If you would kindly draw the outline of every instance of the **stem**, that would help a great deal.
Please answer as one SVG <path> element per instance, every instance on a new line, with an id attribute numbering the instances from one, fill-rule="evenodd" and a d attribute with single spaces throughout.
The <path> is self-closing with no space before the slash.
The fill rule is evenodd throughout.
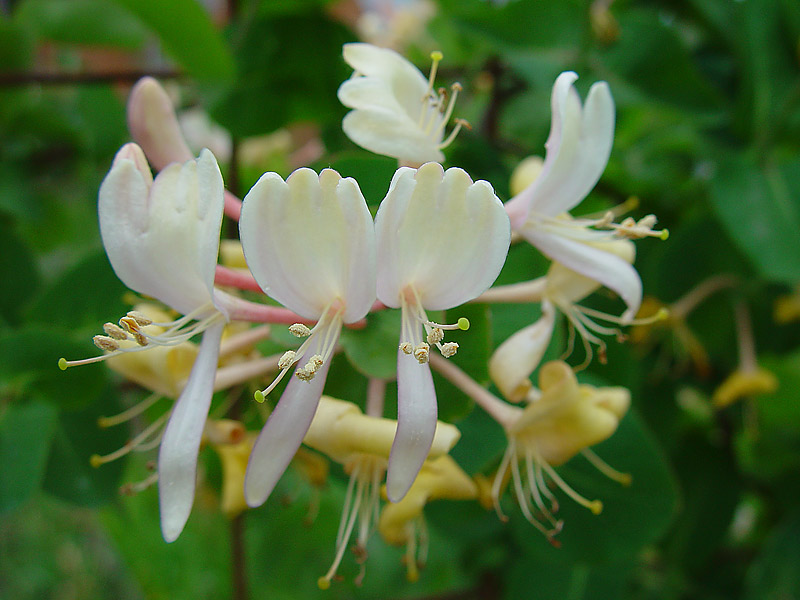
<path id="1" fill-rule="evenodd" d="M 755 342 L 752 327 L 752 323 L 749 311 L 745 302 L 741 300 L 737 300 L 734 305 L 738 346 L 739 362 L 739 369 L 744 373 L 754 373 L 758 371 L 758 367 L 755 346 Z"/>
<path id="2" fill-rule="evenodd" d="M 254 291 L 263 293 L 263 291 L 251 274 L 247 272 L 229 268 L 217 264 L 215 276 L 215 284 L 222 286 L 233 287 L 242 290 Z"/>
<path id="3" fill-rule="evenodd" d="M 503 427 L 507 429 L 515 422 L 522 410 L 509 406 L 476 382 L 453 363 L 435 353 L 430 353 L 429 362 L 434 369 L 478 404 Z"/>
<path id="4" fill-rule="evenodd" d="M 540 277 L 533 280 L 512 284 L 499 286 L 491 288 L 470 302 L 479 303 L 522 303 L 541 302 L 544 296 L 546 285 L 546 277 Z"/>
<path id="5" fill-rule="evenodd" d="M 230 521 L 231 564 L 232 596 L 232 600 L 248 600 L 247 578 L 246 571 L 246 557 L 244 539 L 244 520 L 246 512 L 242 512 Z"/>
<path id="6" fill-rule="evenodd" d="M 386 381 L 382 379 L 370 378 L 368 382 L 367 394 L 366 415 L 379 418 L 383 416 L 384 403 L 385 397 Z"/>

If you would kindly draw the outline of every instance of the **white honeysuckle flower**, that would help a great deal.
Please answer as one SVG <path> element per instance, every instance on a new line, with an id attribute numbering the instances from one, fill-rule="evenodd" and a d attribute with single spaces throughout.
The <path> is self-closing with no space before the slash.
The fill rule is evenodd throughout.
<path id="1" fill-rule="evenodd" d="M 509 215 L 512 228 L 547 256 L 572 270 L 596 281 L 616 292 L 628 306 L 621 319 L 629 322 L 638 311 L 642 296 L 641 279 L 631 263 L 594 247 L 592 243 L 614 239 L 616 227 L 605 221 L 574 219 L 565 214 L 579 204 L 597 183 L 608 161 L 613 143 L 615 108 L 607 83 L 601 82 L 593 84 L 583 106 L 573 85 L 578 76 L 572 72 L 564 72 L 555 81 L 551 99 L 552 125 L 546 145 L 547 151 L 541 171 L 527 187 L 506 203 L 505 207 Z M 591 226 L 614 228 L 610 231 L 594 231 Z M 626 227 L 617 235 L 626 235 Z"/>
<path id="2" fill-rule="evenodd" d="M 519 402 L 528 397 L 533 386 L 529 378 L 541 361 L 552 337 L 556 312 L 552 303 L 545 299 L 542 303 L 542 315 L 535 323 L 520 330 L 504 341 L 493 353 L 489 362 L 489 373 L 492 380 L 506 399 L 512 402 Z"/>
<path id="3" fill-rule="evenodd" d="M 255 443 L 245 479 L 245 498 L 252 507 L 262 504 L 267 498 L 299 447 L 315 413 L 342 325 L 360 320 L 367 314 L 375 299 L 375 234 L 371 216 L 356 181 L 327 168 L 318 175 L 310 169 L 302 168 L 291 174 L 285 182 L 276 172 L 264 174 L 245 197 L 240 224 L 240 236 L 246 259 L 253 275 L 265 292 L 301 316 L 319 322 L 311 329 L 293 326 L 292 333 L 308 337 L 298 350 L 287 352 L 280 364 L 281 374 L 259 397 L 265 396 L 296 362 L 295 374 Z"/>
<path id="4" fill-rule="evenodd" d="M 462 126 L 463 121 L 456 120 L 456 125 L 445 140 L 445 130 L 451 118 L 460 84 L 453 84 L 450 95 L 433 91 L 437 66 L 442 57 L 440 52 L 432 53 L 433 65 L 428 79 L 414 65 L 394 51 L 364 43 L 344 44 L 343 52 L 344 59 L 355 71 L 352 77 L 341 85 L 338 91 L 339 100 L 347 107 L 353 109 L 343 120 L 343 130 L 353 142 L 372 152 L 396 158 L 403 163 L 416 166 L 429 161 L 442 161 L 444 156 L 441 150 L 450 144 Z"/>
<path id="5" fill-rule="evenodd" d="M 441 343 L 442 329 L 466 328 L 469 324 L 461 320 L 458 326 L 442 326 L 429 321 L 425 311 L 450 309 L 477 297 L 493 283 L 504 263 L 510 240 L 508 219 L 490 184 L 484 181 L 473 182 L 462 169 L 452 168 L 445 171 L 438 163 L 428 163 L 416 170 L 404 166 L 397 170 L 375 218 L 378 269 L 377 280 L 377 297 L 385 306 L 402 309 L 402 329 L 398 354 L 398 430 L 389 460 L 387 492 L 390 501 L 399 501 L 408 490 L 428 453 L 436 426 L 437 410 L 434 386 L 427 359 L 431 342 L 446 356 L 452 356 L 456 346 Z M 431 341 L 423 341 L 423 328 Z"/>
<path id="6" fill-rule="evenodd" d="M 120 326 L 108 323 L 104 326 L 107 336 L 95 336 L 95 345 L 108 352 L 102 356 L 82 361 L 59 361 L 62 368 L 86 363 L 160 346 L 178 346 L 199 333 L 204 335 L 187 381 L 173 408 L 161 441 L 158 470 L 162 533 L 168 543 L 178 538 L 189 516 L 194 498 L 197 456 L 212 395 L 222 333 L 230 313 L 237 305 L 237 300 L 213 288 L 223 207 L 223 180 L 213 154 L 205 149 L 198 159 L 169 165 L 154 180 L 142 150 L 135 144 L 126 144 L 116 155 L 111 169 L 100 187 L 98 209 L 102 239 L 110 262 L 117 276 L 131 289 L 159 300 L 185 316 L 168 323 L 155 323 L 140 312 L 131 312 L 120 320 Z M 135 345 L 119 342 L 131 339 L 137 341 Z M 162 327 L 152 334 L 151 324 Z"/>

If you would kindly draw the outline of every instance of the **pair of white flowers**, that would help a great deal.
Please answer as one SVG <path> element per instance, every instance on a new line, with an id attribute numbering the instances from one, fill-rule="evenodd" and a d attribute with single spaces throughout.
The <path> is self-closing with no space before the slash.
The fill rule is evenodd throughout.
<path id="1" fill-rule="evenodd" d="M 310 169 L 298 169 L 285 181 L 275 173 L 265 173 L 244 199 L 239 232 L 250 270 L 265 292 L 304 319 L 317 321 L 306 342 L 281 365 L 286 371 L 296 364 L 295 373 L 253 448 L 245 484 L 245 498 L 254 507 L 266 500 L 301 443 L 315 413 L 341 327 L 365 318 L 377 298 L 388 307 L 402 309 L 404 325 L 398 352 L 398 429 L 389 460 L 387 488 L 391 501 L 403 498 L 428 454 L 436 428 L 437 406 L 430 369 L 420 356 L 403 350 L 424 346 L 422 332 L 435 329 L 424 311 L 448 309 L 475 298 L 492 284 L 504 262 L 510 239 L 508 217 L 488 182 L 473 182 L 463 170 L 427 163 L 418 169 L 398 168 L 374 221 L 356 182 L 327 168 L 318 175 Z M 166 541 L 176 540 L 190 514 L 194 493 L 197 454 L 211 398 L 223 324 L 235 317 L 241 301 L 213 287 L 223 206 L 223 181 L 212 153 L 204 150 L 198 159 L 168 166 L 154 180 L 141 150 L 133 143 L 121 148 L 100 190 L 99 209 L 102 238 L 115 272 L 128 287 L 158 299 L 187 316 L 171 324 L 161 342 L 169 343 L 170 332 L 184 331 L 186 322 L 197 322 L 190 334 L 204 332 L 197 358 L 186 385 L 174 407 L 161 444 L 158 467 L 162 528 Z"/>

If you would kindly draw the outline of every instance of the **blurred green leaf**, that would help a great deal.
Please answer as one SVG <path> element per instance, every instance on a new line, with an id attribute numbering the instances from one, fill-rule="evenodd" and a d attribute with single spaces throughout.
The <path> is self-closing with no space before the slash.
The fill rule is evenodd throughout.
<path id="1" fill-rule="evenodd" d="M 0 481 L 4 482 L 0 488 L 0 514 L 7 512 L 23 504 L 41 485 L 51 440 L 56 423 L 57 412 L 53 405 L 38 401 L 24 403 L 16 402 L 8 404 L 0 413 Z"/>
<path id="2" fill-rule="evenodd" d="M 353 177 L 357 182 L 369 206 L 377 207 L 386 195 L 393 176 L 397 168 L 397 161 L 391 158 L 374 155 L 366 152 L 355 151 L 338 154 L 333 160 L 319 161 L 318 170 L 327 167 L 334 169 L 344 177 Z"/>
<path id="3" fill-rule="evenodd" d="M 116 2 L 127 9 L 157 34 L 165 49 L 191 76 L 199 80 L 227 80 L 233 78 L 235 67 L 229 48 L 211 21 L 210 16 L 201 2 L 194 0 L 172 0 L 165 2 L 158 0 L 116 0 Z"/>
<path id="4" fill-rule="evenodd" d="M 800 571 L 797 567 L 800 562 L 800 514 L 796 513 L 783 522 L 767 542 L 747 574 L 746 586 L 743 598 L 747 600 L 787 600 L 800 597 Z"/>
<path id="5" fill-rule="evenodd" d="M 25 0 L 16 8 L 14 16 L 16 22 L 21 23 L 41 37 L 51 41 L 72 44 L 112 46 L 133 50 L 140 48 L 145 40 L 145 31 L 140 22 L 115 3 L 104 0 Z"/>
<path id="6" fill-rule="evenodd" d="M 103 429 L 98 426 L 98 417 L 116 414 L 122 410 L 117 391 L 108 386 L 101 398 L 80 411 L 60 414 L 50 452 L 43 486 L 45 491 L 57 497 L 81 506 L 97 506 L 118 496 L 119 481 L 124 465 L 124 460 L 117 460 L 95 468 L 90 465 L 90 458 L 93 454 L 104 455 L 121 448 L 131 436 L 125 424 Z"/>
<path id="7" fill-rule="evenodd" d="M 33 37 L 25 27 L 0 15 L 0 72 L 20 72 L 28 68 L 33 58 L 34 41 Z"/>
<path id="8" fill-rule="evenodd" d="M 10 222 L 0 216 L 0 278 L 3 282 L 0 292 L 0 314 L 7 322 L 17 324 L 26 304 L 39 287 L 39 276 L 34 257 L 27 245 L 16 233 Z"/>
<path id="9" fill-rule="evenodd" d="M 582 564 L 571 565 L 554 563 L 535 558 L 522 556 L 515 561 L 507 572 L 504 599 L 515 600 L 522 598 L 536 598 L 536 600 L 606 600 L 612 598 L 623 598 L 627 583 L 628 569 L 617 566 L 609 568 L 595 568 Z"/>
<path id="10" fill-rule="evenodd" d="M 356 369 L 366 376 L 383 379 L 393 379 L 396 375 L 397 356 L 401 326 L 400 311 L 396 310 L 382 310 L 369 315 L 367 328 L 361 329 L 343 329 L 340 341 L 347 357 Z"/>
<path id="11" fill-rule="evenodd" d="M 745 253 L 762 276 L 770 280 L 792 284 L 800 280 L 800 199 L 791 195 L 785 179 L 800 177 L 800 169 L 788 170 L 770 167 L 765 172 L 758 168 L 754 162 L 741 155 L 721 162 L 718 167 L 711 183 L 711 201 L 717 214 L 731 237 Z"/>

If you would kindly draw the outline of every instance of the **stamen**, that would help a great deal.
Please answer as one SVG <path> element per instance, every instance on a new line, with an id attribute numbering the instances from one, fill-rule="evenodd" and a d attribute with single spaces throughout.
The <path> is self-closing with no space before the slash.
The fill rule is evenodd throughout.
<path id="1" fill-rule="evenodd" d="M 458 118 L 453 121 L 457 124 L 445 140 L 436 147 L 439 149 L 443 149 L 449 146 L 455 139 L 463 126 L 468 130 L 472 129 L 471 125 L 464 119 Z"/>
<path id="2" fill-rule="evenodd" d="M 115 324 L 110 322 L 108 322 L 103 325 L 104 332 L 110 337 L 116 340 L 120 341 L 129 339 L 128 335 L 122 328 Z"/>
<path id="3" fill-rule="evenodd" d="M 459 92 L 463 89 L 460 83 L 457 82 L 452 84 L 451 88 L 452 92 L 448 103 L 447 108 L 442 117 L 439 125 L 433 133 L 434 135 L 438 135 L 443 132 L 452 115 Z"/>
<path id="4" fill-rule="evenodd" d="M 291 350 L 287 350 L 281 357 L 278 362 L 278 368 L 282 370 L 287 369 L 296 362 L 297 358 L 297 353 Z"/>
<path id="5" fill-rule="evenodd" d="M 167 411 L 166 413 L 157 419 L 137 436 L 127 442 L 119 449 L 106 455 L 99 455 L 95 454 L 90 457 L 90 465 L 96 468 L 102 465 L 122 457 L 129 453 L 162 427 L 171 413 L 171 411 Z"/>
<path id="6" fill-rule="evenodd" d="M 506 473 L 512 460 L 516 459 L 516 454 L 515 450 L 516 444 L 515 440 L 511 438 L 494 478 L 491 495 L 496 514 L 502 522 L 506 522 L 510 519 L 503 512 L 500 503 L 501 490 Z"/>
<path id="7" fill-rule="evenodd" d="M 420 364 L 424 364 L 428 362 L 429 358 L 429 353 L 430 347 L 426 342 L 422 342 L 416 346 L 413 353 L 414 356 Z"/>
<path id="8" fill-rule="evenodd" d="M 113 352 L 120 349 L 119 343 L 114 339 L 108 336 L 98 335 L 93 337 L 93 342 L 96 347 L 101 350 L 109 352 Z"/>
<path id="9" fill-rule="evenodd" d="M 440 343 L 444 338 L 444 333 L 442 329 L 438 327 L 433 327 L 427 335 L 427 340 L 428 344 L 433 345 Z"/>
<path id="10" fill-rule="evenodd" d="M 465 331 L 470 328 L 470 324 L 469 320 L 465 317 L 460 317 L 455 324 L 441 324 L 428 320 L 423 321 L 423 324 L 430 327 L 439 329 L 444 330 L 460 330 Z"/>
<path id="11" fill-rule="evenodd" d="M 440 351 L 442 355 L 446 358 L 450 358 L 456 354 L 460 344 L 453 342 L 447 342 L 441 346 Z"/>
<path id="12" fill-rule="evenodd" d="M 609 465 L 589 448 L 584 448 L 581 452 L 587 459 L 594 466 L 602 473 L 611 479 L 626 487 L 631 485 L 632 481 L 632 474 L 620 472 Z"/>
<path id="13" fill-rule="evenodd" d="M 414 349 L 413 345 L 408 342 L 404 342 L 399 345 L 399 349 L 403 351 L 405 354 L 409 355 L 413 353 Z"/>
<path id="14" fill-rule="evenodd" d="M 136 324 L 142 327 L 147 326 L 153 324 L 152 320 L 142 313 L 138 311 L 129 311 L 126 316 L 134 320 Z"/>
<path id="15" fill-rule="evenodd" d="M 119 488 L 120 495 L 132 496 L 150 487 L 156 483 L 158 479 L 158 473 L 156 472 L 139 482 L 133 483 L 126 483 Z"/>
<path id="16" fill-rule="evenodd" d="M 406 548 L 406 554 L 404 558 L 407 569 L 407 580 L 412 583 L 417 582 L 419 578 L 419 573 L 416 558 L 416 534 L 414 521 L 406 524 L 406 530 L 408 542 Z"/>
<path id="17" fill-rule="evenodd" d="M 125 422 L 142 413 L 152 406 L 163 397 L 158 394 L 150 394 L 145 400 L 122 412 L 116 415 L 99 417 L 97 422 L 99 427 L 106 428 Z"/>
<path id="18" fill-rule="evenodd" d="M 310 335 L 312 330 L 307 326 L 301 323 L 295 323 L 288 328 L 289 332 L 296 337 L 301 338 L 306 337 Z"/>
<path id="19" fill-rule="evenodd" d="M 559 487 L 576 502 L 589 509 L 593 514 L 598 515 L 603 511 L 603 503 L 599 500 L 594 500 L 590 501 L 578 493 L 563 480 L 554 469 L 537 454 L 535 456 L 537 461 Z"/>

